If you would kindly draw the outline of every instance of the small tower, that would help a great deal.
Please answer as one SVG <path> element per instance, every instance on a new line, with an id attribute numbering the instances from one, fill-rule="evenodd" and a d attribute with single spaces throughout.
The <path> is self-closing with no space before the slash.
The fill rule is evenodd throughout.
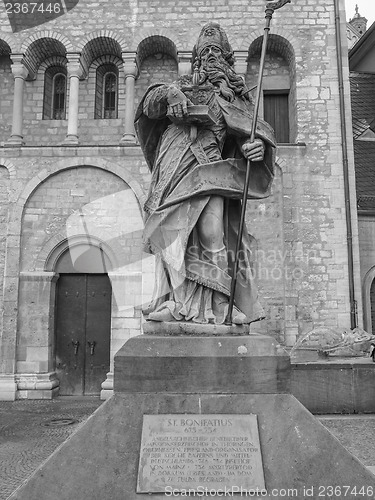
<path id="1" fill-rule="evenodd" d="M 357 30 L 361 37 L 365 32 L 366 32 L 368 20 L 364 17 L 363 17 L 359 14 L 359 10 L 358 5 L 356 5 L 355 12 L 356 12 L 354 17 L 353 18 L 349 20 L 349 23 Z"/>

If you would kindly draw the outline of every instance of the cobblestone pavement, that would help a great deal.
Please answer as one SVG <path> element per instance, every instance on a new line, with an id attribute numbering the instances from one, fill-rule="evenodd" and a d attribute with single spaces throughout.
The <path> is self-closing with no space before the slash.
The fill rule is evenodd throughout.
<path id="1" fill-rule="evenodd" d="M 102 402 L 98 398 L 86 397 L 82 398 L 66 397 L 60 397 L 51 401 L 39 400 L 33 400 L 9 402 L 0 402 L 0 500 L 6 500 L 15 489 L 63 442 L 69 437 L 72 432 L 92 414 Z M 340 440 L 343 445 L 363 462 L 367 466 L 375 466 L 375 415 L 345 416 L 328 416 L 319 416 L 320 421 Z M 375 471 L 375 467 L 370 468 Z"/>
<path id="2" fill-rule="evenodd" d="M 319 419 L 335 437 L 337 437 L 342 444 L 365 465 L 371 469 L 375 474 L 375 414 L 370 415 L 353 415 L 343 416 L 339 415 L 331 416 L 319 416 Z"/>
<path id="3" fill-rule="evenodd" d="M 59 398 L 52 400 L 27 400 L 11 402 L 0 402 L 0 500 L 6 500 L 15 489 L 63 442 L 68 438 L 71 433 L 89 417 L 102 402 L 98 398 L 86 397 L 84 398 Z"/>

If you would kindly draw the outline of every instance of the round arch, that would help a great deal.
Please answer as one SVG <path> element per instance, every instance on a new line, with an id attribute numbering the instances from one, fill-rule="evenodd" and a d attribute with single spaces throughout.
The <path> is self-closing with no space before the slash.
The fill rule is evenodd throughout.
<path id="1" fill-rule="evenodd" d="M 300 54 L 300 50 L 298 41 L 294 35 L 288 31 L 282 28 L 274 27 L 271 34 L 279 37 L 280 38 L 285 40 L 292 50 L 296 56 Z M 253 42 L 259 38 L 263 38 L 264 32 L 263 30 L 255 30 L 248 35 L 242 42 L 240 47 L 236 50 L 241 50 L 245 51 L 249 49 Z"/>
<path id="2" fill-rule="evenodd" d="M 7 49 L 6 50 L 8 54 L 8 48 L 10 53 L 20 53 L 19 48 L 15 41 L 13 37 L 9 36 L 9 34 L 1 32 L 0 33 L 0 49 L 2 48 L 3 49 Z M 3 52 L 0 50 L 1 54 Z"/>
<path id="3" fill-rule="evenodd" d="M 267 47 L 269 52 L 273 51 L 281 55 L 288 63 L 290 68 L 294 70 L 296 56 L 294 47 L 288 39 L 282 36 L 277 33 L 271 33 L 269 36 L 269 41 Z M 249 57 L 250 57 L 256 54 L 260 54 L 263 38 L 263 34 L 253 40 L 249 46 Z"/>
<path id="4" fill-rule="evenodd" d="M 140 42 L 137 48 L 137 56 L 139 63 L 139 67 L 142 67 L 142 62 L 148 57 L 155 54 L 155 53 L 162 52 L 169 55 L 176 61 L 178 61 L 178 55 L 177 57 L 178 50 L 175 43 L 168 37 L 163 36 L 159 35 L 151 35 Z"/>
<path id="5" fill-rule="evenodd" d="M 56 267 L 61 259 L 67 252 L 77 250 L 81 253 L 82 247 L 90 247 L 98 249 L 104 254 L 104 261 L 105 265 L 103 267 L 109 271 L 117 267 L 118 265 L 115 251 L 104 241 L 94 236 L 87 237 L 87 235 L 76 235 L 70 238 L 65 238 L 56 245 L 54 247 L 44 259 L 43 257 L 47 252 L 49 244 L 46 246 L 41 253 L 39 261 L 44 261 L 44 271 L 49 272 L 58 272 Z"/>
<path id="6" fill-rule="evenodd" d="M 26 67 L 30 68 L 29 76 L 32 80 L 35 78 L 40 66 L 45 60 L 54 56 L 66 58 L 67 53 L 67 49 L 63 42 L 57 38 L 49 37 L 41 37 L 31 42 L 30 44 L 24 52 L 24 62 Z"/>
<path id="7" fill-rule="evenodd" d="M 40 64 L 39 71 L 44 72 L 50 67 L 53 66 L 60 66 L 66 68 L 67 66 L 67 58 L 63 56 L 53 56 L 46 59 Z"/>
<path id="8" fill-rule="evenodd" d="M 91 42 L 96 39 L 100 39 L 104 38 L 107 39 L 112 40 L 122 53 L 123 52 L 130 49 L 127 47 L 125 39 L 120 34 L 115 31 L 111 30 L 99 30 L 91 33 L 82 39 L 77 45 L 77 52 L 83 52 L 85 47 Z"/>
<path id="9" fill-rule="evenodd" d="M 109 231 L 106 232 L 102 231 L 105 238 L 100 238 L 94 235 L 80 234 L 72 236 L 68 238 L 64 234 L 58 233 L 51 237 L 41 249 L 38 255 L 35 266 L 36 271 L 54 272 L 56 264 L 62 254 L 70 248 L 85 244 L 95 246 L 102 249 L 108 257 L 111 269 L 115 269 L 119 266 L 118 257 L 123 250 L 117 242 L 112 240 Z M 111 241 L 110 245 L 106 242 Z"/>
<path id="10" fill-rule="evenodd" d="M 12 162 L 5 158 L 1 158 L 0 156 L 0 166 L 5 167 L 8 171 L 10 179 L 14 179 L 16 176 L 16 169 Z"/>
<path id="11" fill-rule="evenodd" d="M 17 214 L 22 217 L 28 206 L 28 202 L 36 191 L 50 179 L 71 169 L 76 169 L 82 172 L 86 169 L 97 169 L 115 176 L 120 181 L 119 185 L 120 191 L 116 195 L 103 199 L 99 206 L 95 205 L 94 209 L 103 210 L 105 205 L 107 210 L 113 205 L 126 207 L 131 206 L 132 214 L 130 226 L 126 225 L 125 221 L 121 216 L 115 230 L 98 223 L 91 215 L 93 207 L 90 203 L 91 208 L 75 211 L 69 215 L 68 219 L 59 229 L 59 222 L 52 224 L 54 229 L 45 232 L 50 235 L 48 239 L 44 238 L 32 259 L 28 261 L 27 268 L 38 272 L 54 270 L 50 258 L 55 255 L 56 249 L 60 248 L 62 253 L 69 246 L 75 246 L 93 242 L 97 245 L 107 249 L 111 264 L 111 269 L 120 268 L 123 263 L 124 249 L 121 241 L 126 233 L 143 230 L 143 220 L 139 197 L 143 195 L 137 185 L 131 177 L 124 175 L 124 170 L 117 175 L 113 168 L 109 169 L 101 169 L 89 162 L 83 162 L 81 169 L 77 168 L 77 161 L 72 165 L 64 165 L 65 168 L 58 169 L 54 172 L 49 171 L 47 175 L 39 174 L 32 184 L 29 183 L 27 193 L 24 192 L 24 200 L 18 200 Z M 21 227 L 20 237 L 23 232 Z M 110 166 L 114 167 L 112 161 Z"/>
<path id="12" fill-rule="evenodd" d="M 84 157 L 80 159 L 76 158 L 66 159 L 56 162 L 51 168 L 42 170 L 34 178 L 29 181 L 22 192 L 19 196 L 16 203 L 13 218 L 22 215 L 23 208 L 28 199 L 39 185 L 53 175 L 61 171 L 73 168 L 82 167 L 91 167 L 101 169 L 112 173 L 128 184 L 134 194 L 141 209 L 146 199 L 146 194 L 140 184 L 129 171 L 125 170 L 123 165 L 118 162 L 101 159 L 97 159 L 93 160 L 91 157 L 87 158 Z"/>
<path id="13" fill-rule="evenodd" d="M 149 28 L 139 30 L 138 34 L 134 36 L 132 46 L 132 50 L 137 51 L 140 45 L 146 40 L 155 37 L 161 39 L 165 39 L 173 46 L 176 53 L 186 48 L 181 42 L 178 37 L 172 37 L 171 30 L 163 28 Z"/>
<path id="14" fill-rule="evenodd" d="M 363 281 L 363 293 L 364 329 L 371 334 L 373 326 L 372 324 L 371 305 L 371 285 L 375 278 L 375 266 L 373 266 L 366 274 Z"/>
<path id="15" fill-rule="evenodd" d="M 11 49 L 8 43 L 4 40 L 0 38 L 0 56 L 10 56 L 11 50 Z"/>
<path id="16" fill-rule="evenodd" d="M 44 30 L 34 34 L 24 41 L 21 48 L 21 52 L 24 53 L 28 50 L 33 43 L 39 40 L 44 38 L 51 39 L 55 40 L 61 43 L 65 48 L 65 52 L 74 52 L 74 47 L 70 39 L 61 33 L 57 31 L 53 30 Z"/>

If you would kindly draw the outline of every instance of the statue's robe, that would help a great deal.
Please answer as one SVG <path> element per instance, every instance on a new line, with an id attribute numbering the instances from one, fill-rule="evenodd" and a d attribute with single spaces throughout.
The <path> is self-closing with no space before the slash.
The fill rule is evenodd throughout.
<path id="1" fill-rule="evenodd" d="M 247 162 L 240 150 L 241 145 L 250 138 L 252 118 L 252 106 L 249 101 L 239 98 L 230 103 L 213 91 L 207 92 L 203 100 L 217 117 L 217 124 L 210 126 L 198 126 L 197 140 L 192 140 L 191 125 L 184 123 L 172 123 L 167 114 L 167 85 L 156 84 L 148 89 L 138 108 L 135 122 L 139 140 L 147 162 L 152 172 L 152 179 L 148 198 L 145 204 L 146 219 L 144 237 L 146 249 L 157 256 L 157 280 L 154 299 L 148 309 L 148 313 L 167 306 L 175 320 L 189 320 L 203 323 L 210 322 L 223 323 L 226 315 L 216 318 L 212 311 L 212 293 L 219 293 L 229 297 Z M 200 242 L 196 227 L 197 221 L 212 195 L 218 195 L 224 198 L 224 239 L 228 258 L 226 268 L 207 258 Z M 248 323 L 262 318 L 264 314 L 257 298 L 257 290 L 253 280 L 251 246 L 253 239 L 244 228 L 240 253 L 238 278 L 234 306 L 246 315 Z M 258 120 L 256 136 L 264 141 L 265 153 L 263 161 L 251 163 L 251 174 L 248 199 L 261 199 L 269 196 L 274 173 L 275 148 L 276 144 L 272 128 L 262 120 Z"/>

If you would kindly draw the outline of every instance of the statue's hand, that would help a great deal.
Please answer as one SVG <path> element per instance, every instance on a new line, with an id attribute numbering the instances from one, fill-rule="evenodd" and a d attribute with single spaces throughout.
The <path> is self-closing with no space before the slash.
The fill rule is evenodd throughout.
<path id="1" fill-rule="evenodd" d="M 247 159 L 251 161 L 261 161 L 264 159 L 265 147 L 264 142 L 260 139 L 255 139 L 254 142 L 246 141 L 242 146 L 242 152 Z"/>
<path id="2" fill-rule="evenodd" d="M 172 116 L 176 118 L 182 118 L 188 114 L 188 104 L 190 102 L 184 94 L 175 86 L 171 85 L 169 88 L 167 95 L 168 107 L 168 115 Z"/>

